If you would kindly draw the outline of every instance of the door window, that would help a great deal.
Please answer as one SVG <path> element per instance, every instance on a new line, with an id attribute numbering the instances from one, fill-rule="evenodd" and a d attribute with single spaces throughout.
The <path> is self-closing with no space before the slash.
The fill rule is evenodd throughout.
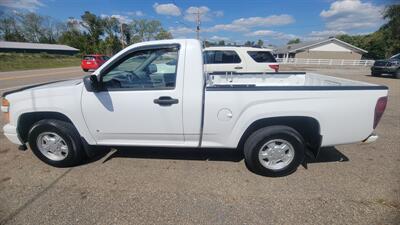
<path id="1" fill-rule="evenodd" d="M 234 64 L 241 63 L 241 60 L 237 53 L 234 51 L 205 51 L 204 54 L 204 63 L 207 64 Z"/>
<path id="2" fill-rule="evenodd" d="M 95 57 L 93 56 L 85 56 L 84 55 L 83 60 L 91 60 L 89 61 L 95 60 Z"/>
<path id="3" fill-rule="evenodd" d="M 175 89 L 178 54 L 178 50 L 177 46 L 172 48 L 167 48 L 143 50 L 134 52 L 124 57 L 113 65 L 109 71 L 102 77 L 103 84 L 108 90 L 117 89 Z"/>

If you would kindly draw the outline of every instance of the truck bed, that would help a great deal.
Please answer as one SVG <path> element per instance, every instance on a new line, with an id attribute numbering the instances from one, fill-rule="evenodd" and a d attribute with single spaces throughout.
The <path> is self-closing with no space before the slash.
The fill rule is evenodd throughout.
<path id="1" fill-rule="evenodd" d="M 207 87 L 213 87 L 218 88 L 225 87 L 240 88 L 263 87 L 268 87 L 274 89 L 282 87 L 287 87 L 287 89 L 296 89 L 296 90 L 305 88 L 310 89 L 314 88 L 323 89 L 372 89 L 379 88 L 380 86 L 363 82 L 328 76 L 314 73 L 296 72 L 279 72 L 277 73 L 212 73 L 207 75 Z"/>
<path id="2" fill-rule="evenodd" d="M 374 112 L 378 99 L 387 95 L 388 90 L 387 86 L 382 86 L 312 73 L 296 72 L 281 72 L 279 73 L 244 73 L 240 74 L 230 73 L 218 74 L 214 73 L 208 74 L 205 92 L 204 134 L 202 146 L 211 147 L 225 147 L 234 142 L 233 148 L 237 145 L 234 141 L 240 138 L 242 129 L 251 126 L 244 121 L 254 121 L 258 118 L 304 117 L 313 118 L 319 123 L 322 140 L 321 147 L 359 142 L 365 139 L 373 132 Z"/>

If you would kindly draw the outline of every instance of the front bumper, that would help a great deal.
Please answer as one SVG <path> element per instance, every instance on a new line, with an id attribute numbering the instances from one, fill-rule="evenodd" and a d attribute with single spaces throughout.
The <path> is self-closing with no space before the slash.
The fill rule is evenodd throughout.
<path id="1" fill-rule="evenodd" d="M 398 67 L 385 67 L 373 66 L 372 68 L 371 66 L 371 71 L 374 72 L 389 73 L 395 73 L 398 69 Z"/>
<path id="2" fill-rule="evenodd" d="M 366 139 L 361 142 L 363 143 L 372 143 L 376 141 L 379 137 L 377 134 L 373 133 L 371 135 L 366 138 Z"/>
<path id="3" fill-rule="evenodd" d="M 23 144 L 20 140 L 18 135 L 16 127 L 9 124 L 6 124 L 3 128 L 4 134 L 7 138 L 8 139 L 13 143 L 18 145 L 22 145 Z"/>

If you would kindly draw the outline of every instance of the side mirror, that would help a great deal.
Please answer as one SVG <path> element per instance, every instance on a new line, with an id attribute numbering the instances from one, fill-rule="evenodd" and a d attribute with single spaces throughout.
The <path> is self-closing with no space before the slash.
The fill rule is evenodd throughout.
<path id="1" fill-rule="evenodd" d="M 88 92 L 95 92 L 99 91 L 100 87 L 100 82 L 98 81 L 98 77 L 95 75 L 84 76 L 83 80 L 85 87 Z"/>

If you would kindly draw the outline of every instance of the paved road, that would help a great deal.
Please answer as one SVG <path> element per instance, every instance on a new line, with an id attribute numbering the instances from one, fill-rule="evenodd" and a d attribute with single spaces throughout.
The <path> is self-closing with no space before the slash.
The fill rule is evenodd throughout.
<path id="1" fill-rule="evenodd" d="M 327 74 L 343 74 L 342 77 L 390 86 L 389 105 L 377 130 L 381 138 L 375 143 L 367 145 L 359 144 L 346 145 L 324 150 L 316 161 L 309 160 L 307 168 L 301 167 L 292 175 L 281 178 L 267 178 L 253 174 L 246 169 L 241 155 L 229 150 L 164 149 L 126 148 L 112 151 L 107 155 L 94 161 L 78 167 L 60 169 L 47 166 L 34 157 L 30 151 L 20 152 L 0 134 L 0 224 L 258 224 L 400 224 L 400 80 L 366 76 L 369 70 L 351 69 L 346 70 L 323 68 L 315 71 Z M 39 82 L 46 78 L 61 78 L 62 74 L 72 74 L 75 69 L 58 69 L 56 74 L 30 77 L 20 74 L 20 79 L 0 80 L 1 88 L 14 85 Z M 12 82 L 4 86 L 4 81 Z M 285 68 L 295 70 L 298 68 Z M 300 68 L 310 70 L 316 69 Z"/>
<path id="2" fill-rule="evenodd" d="M 0 72 L 0 93 L 1 93 L 7 90 L 26 85 L 46 82 L 63 79 L 70 79 L 75 78 L 82 77 L 86 74 L 90 74 L 82 71 L 81 67 L 68 67 L 66 68 L 43 69 L 37 70 L 14 71 L 10 72 Z"/>

